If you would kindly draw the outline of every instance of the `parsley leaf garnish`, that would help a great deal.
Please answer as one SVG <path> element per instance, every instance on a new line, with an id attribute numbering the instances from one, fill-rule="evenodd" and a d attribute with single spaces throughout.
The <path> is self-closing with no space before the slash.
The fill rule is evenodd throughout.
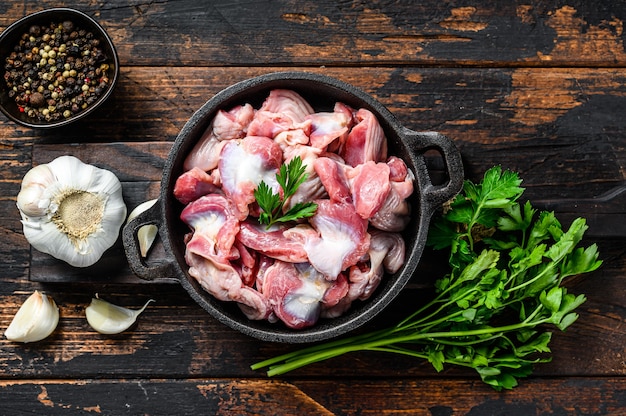
<path id="1" fill-rule="evenodd" d="M 535 364 L 549 361 L 551 334 L 549 325 L 563 331 L 578 319 L 575 309 L 585 302 L 585 296 L 570 294 L 562 284 L 565 278 L 594 271 L 602 264 L 595 244 L 585 248 L 578 247 L 587 228 L 585 220 L 577 217 L 565 231 L 553 212 L 537 212 L 529 202 L 518 202 L 524 190 L 516 173 L 504 171 L 498 166 L 487 171 L 479 184 L 465 181 L 463 191 L 450 203 L 448 211 L 435 218 L 429 231 L 428 245 L 437 250 L 446 250 L 449 256 L 449 271 L 435 282 L 435 296 L 426 304 L 395 325 L 385 329 L 331 341 L 289 353 L 254 364 L 253 369 L 269 367 L 268 375 L 279 375 L 306 365 L 350 352 L 368 350 L 402 354 L 429 361 L 438 372 L 447 364 L 473 368 L 484 382 L 497 390 L 514 388 L 518 383 L 518 379 L 530 375 Z"/>
<path id="2" fill-rule="evenodd" d="M 276 175 L 276 179 L 283 192 L 281 197 L 280 193 L 274 193 L 271 187 L 262 180 L 254 192 L 255 199 L 262 210 L 259 217 L 259 223 L 267 225 L 267 229 L 279 222 L 288 222 L 313 216 L 316 211 L 318 205 L 313 202 L 300 202 L 293 205 L 288 211 L 283 213 L 283 207 L 288 198 L 294 195 L 299 187 L 307 178 L 306 167 L 299 156 L 295 156 L 288 164 L 283 164 Z"/>

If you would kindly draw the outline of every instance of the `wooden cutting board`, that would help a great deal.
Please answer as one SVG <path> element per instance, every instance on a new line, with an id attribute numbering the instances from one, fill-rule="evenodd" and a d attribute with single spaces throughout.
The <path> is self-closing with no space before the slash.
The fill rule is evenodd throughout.
<path id="1" fill-rule="evenodd" d="M 129 213 L 135 207 L 144 201 L 158 197 L 164 162 L 171 146 L 170 142 L 152 142 L 150 143 L 106 143 L 56 144 L 35 144 L 33 148 L 33 165 L 47 163 L 61 155 L 72 155 L 87 163 L 109 170 L 116 174 L 122 184 L 123 194 Z M 40 282 L 73 282 L 132 283 L 174 283 L 176 279 L 160 279 L 147 282 L 134 275 L 128 265 L 121 238 L 110 248 L 96 264 L 85 268 L 76 268 L 37 250 L 31 248 L 31 261 L 30 280 Z M 157 238 L 147 260 L 149 263 L 166 261 L 166 254 Z"/>

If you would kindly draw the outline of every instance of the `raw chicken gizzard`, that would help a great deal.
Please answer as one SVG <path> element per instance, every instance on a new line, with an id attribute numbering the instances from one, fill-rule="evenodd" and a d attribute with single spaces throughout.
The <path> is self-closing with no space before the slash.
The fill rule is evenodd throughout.
<path id="1" fill-rule="evenodd" d="M 409 221 L 410 207 L 407 199 L 413 192 L 413 174 L 399 157 L 388 156 L 387 140 L 375 115 L 367 109 L 354 109 L 340 102 L 336 103 L 332 112 L 316 112 L 304 98 L 293 90 L 275 89 L 270 92 L 260 108 L 255 109 L 249 104 L 218 111 L 210 125 L 185 160 L 183 174 L 175 181 L 174 196 L 185 205 L 180 217 L 191 229 L 185 237 L 186 259 L 190 273 L 206 291 L 219 300 L 235 302 L 249 319 L 282 323 L 292 329 L 311 327 L 320 319 L 337 317 L 349 309 L 354 301 L 367 301 L 387 273 L 394 273 L 402 266 L 405 256 L 405 243 L 400 234 Z M 253 193 L 262 180 L 278 194 L 282 191 L 275 178 L 281 166 L 296 157 L 300 157 L 306 169 L 307 179 L 285 203 L 284 211 L 299 202 L 315 201 L 317 209 L 313 217 L 268 228 L 258 222 L 260 209 Z"/>

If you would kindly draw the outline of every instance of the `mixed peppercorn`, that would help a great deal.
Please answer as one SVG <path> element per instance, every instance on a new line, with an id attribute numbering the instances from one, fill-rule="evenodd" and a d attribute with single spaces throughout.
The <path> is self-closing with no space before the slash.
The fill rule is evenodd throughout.
<path id="1" fill-rule="evenodd" d="M 76 26 L 69 20 L 61 23 L 52 23 L 48 26 L 38 25 L 31 26 L 28 32 L 23 34 L 14 49 L 5 60 L 4 80 L 9 89 L 8 95 L 15 100 L 19 110 L 31 118 L 44 122 L 52 122 L 71 117 L 93 104 L 109 87 L 111 82 L 109 74 L 113 69 L 109 64 L 109 60 L 100 46 L 100 39 L 96 38 L 92 32 Z"/>

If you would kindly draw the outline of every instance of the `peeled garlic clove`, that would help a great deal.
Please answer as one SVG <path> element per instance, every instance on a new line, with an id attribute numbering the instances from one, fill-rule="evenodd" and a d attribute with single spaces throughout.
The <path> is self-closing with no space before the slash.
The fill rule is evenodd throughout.
<path id="1" fill-rule="evenodd" d="M 59 320 L 59 310 L 56 304 L 52 298 L 36 290 L 21 306 L 8 327 L 5 332 L 5 337 L 12 341 L 22 342 L 26 343 L 39 341 L 49 336 L 54 331 L 58 324 Z"/>
<path id="2" fill-rule="evenodd" d="M 139 228 L 137 234 L 141 256 L 145 258 L 154 241 L 158 232 L 158 227 L 155 225 L 146 225 Z M 137 216 L 150 208 L 158 201 L 154 199 L 145 202 L 139 205 L 134 209 L 131 212 L 128 217 L 127 222 L 129 222 Z"/>
<path id="3" fill-rule="evenodd" d="M 154 302 L 153 299 L 148 300 L 144 306 L 139 310 L 133 310 L 115 305 L 100 299 L 96 296 L 85 310 L 87 320 L 91 327 L 98 332 L 104 334 L 117 334 L 126 330 L 135 323 L 137 317 L 143 312 L 150 302 Z"/>

